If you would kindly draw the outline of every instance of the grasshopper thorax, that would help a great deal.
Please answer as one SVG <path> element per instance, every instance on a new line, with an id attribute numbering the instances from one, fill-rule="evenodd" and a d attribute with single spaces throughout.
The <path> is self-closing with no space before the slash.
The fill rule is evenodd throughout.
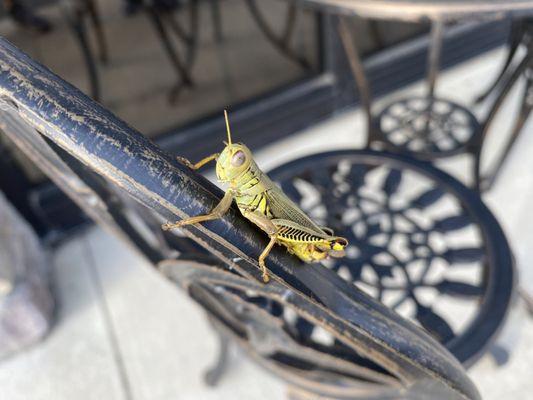
<path id="1" fill-rule="evenodd" d="M 224 182 L 229 182 L 239 177 L 248 170 L 253 160 L 251 151 L 243 144 L 239 143 L 235 144 L 229 143 L 223 150 L 218 157 L 216 167 L 216 174 L 219 181 Z"/>

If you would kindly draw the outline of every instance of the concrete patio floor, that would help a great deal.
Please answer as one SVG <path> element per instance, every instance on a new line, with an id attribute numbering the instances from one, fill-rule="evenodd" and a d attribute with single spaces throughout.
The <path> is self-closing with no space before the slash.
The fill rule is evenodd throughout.
<path id="1" fill-rule="evenodd" d="M 285 393 L 284 384 L 247 360 L 244 355 L 234 351 L 228 373 L 217 388 L 205 387 L 201 375 L 215 358 L 216 340 L 200 308 L 153 270 L 148 263 L 99 228 L 95 227 L 71 239 L 51 255 L 58 306 L 57 323 L 44 342 L 0 364 L 0 400 L 83 400 L 100 399 L 113 400 L 284 399 Z M 533 193 L 533 131 L 530 123 L 514 150 L 493 190 L 486 194 L 485 199 L 502 224 L 514 249 L 522 286 L 533 293 L 533 270 L 530 266 L 533 255 L 533 214 L 529 208 Z M 533 319 L 529 317 L 522 302 L 518 299 L 497 342 L 510 351 L 510 359 L 504 366 L 497 366 L 490 355 L 484 356 L 469 372 L 485 399 L 528 399 L 533 391 L 533 382 L 530 369 L 533 362 Z M 258 163 L 267 170 L 288 160 L 329 148 L 342 148 L 360 146 L 364 137 L 363 119 L 360 110 L 350 110 L 310 129 L 270 146 L 257 154 Z M 495 50 L 445 72 L 439 81 L 438 90 L 440 95 L 466 104 L 489 83 L 503 58 L 503 50 Z M 462 156 L 444 162 L 442 167 L 465 180 L 468 161 Z M 393 94 L 420 93 L 424 85 L 417 84 Z M 498 148 L 498 140 L 491 137 L 490 148 Z M 501 125 L 512 118 L 505 111 Z M 323 140 L 327 133 L 328 143 Z"/>

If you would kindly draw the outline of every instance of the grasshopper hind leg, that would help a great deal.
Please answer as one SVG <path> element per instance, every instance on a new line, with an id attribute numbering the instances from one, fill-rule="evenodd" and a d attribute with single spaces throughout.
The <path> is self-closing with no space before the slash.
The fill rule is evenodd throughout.
<path id="1" fill-rule="evenodd" d="M 262 270 L 262 277 L 264 282 L 267 283 L 271 280 L 270 279 L 265 263 L 265 259 L 269 254 L 274 245 L 278 240 L 278 235 L 283 230 L 278 227 L 268 218 L 264 215 L 260 213 L 254 212 L 247 209 L 242 209 L 243 216 L 252 222 L 260 228 L 269 235 L 270 241 L 261 254 L 258 259 L 258 263 Z"/>
<path id="2" fill-rule="evenodd" d="M 270 240 L 267 246 L 263 251 L 259 257 L 258 262 L 262 270 L 262 276 L 264 283 L 268 283 L 270 280 L 269 274 L 268 273 L 268 269 L 266 268 L 265 261 L 266 258 L 269 254 L 274 245 L 277 241 L 277 235 L 270 236 Z"/>
<path id="3" fill-rule="evenodd" d="M 180 227 L 184 226 L 221 218 L 230 208 L 234 197 L 234 193 L 231 189 L 226 192 L 224 196 L 219 203 L 209 214 L 190 217 L 174 223 L 166 223 L 162 225 L 162 230 L 169 230 Z"/>

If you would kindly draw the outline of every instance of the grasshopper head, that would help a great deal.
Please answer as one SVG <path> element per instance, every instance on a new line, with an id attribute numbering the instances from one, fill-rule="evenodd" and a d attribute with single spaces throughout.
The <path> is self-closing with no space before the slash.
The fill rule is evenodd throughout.
<path id="1" fill-rule="evenodd" d="M 226 109 L 224 112 L 226 123 L 228 139 L 226 146 L 217 158 L 216 173 L 218 179 L 223 182 L 227 182 L 233 180 L 247 170 L 253 160 L 251 151 L 243 144 L 239 143 L 233 144 L 231 140 L 231 135 Z"/>
<path id="2" fill-rule="evenodd" d="M 244 145 L 239 143 L 235 144 L 229 143 L 220 154 L 217 160 L 216 169 L 216 174 L 218 179 L 223 182 L 231 181 L 247 170 L 252 160 L 252 152 Z"/>

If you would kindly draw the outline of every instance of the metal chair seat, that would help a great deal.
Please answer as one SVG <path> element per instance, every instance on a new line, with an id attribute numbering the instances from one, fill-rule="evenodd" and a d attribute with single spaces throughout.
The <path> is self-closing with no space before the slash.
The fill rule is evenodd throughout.
<path id="1" fill-rule="evenodd" d="M 442 343 L 464 364 L 470 365 L 482 354 L 502 324 L 511 301 L 515 278 L 512 255 L 507 240 L 497 221 L 477 194 L 454 178 L 425 162 L 395 154 L 365 150 L 343 150 L 309 156 L 278 167 L 269 174 L 304 210 L 322 225 L 330 227 L 339 235 L 347 238 L 350 243 L 346 258 L 326 260 L 323 264 L 402 315 L 416 321 Z M 313 337 L 313 326 L 303 322 L 298 325 L 301 334 L 306 337 Z"/>
<path id="2" fill-rule="evenodd" d="M 466 152 L 475 144 L 479 143 L 481 131 L 481 125 L 471 111 L 465 107 L 445 99 L 439 98 L 415 97 L 407 97 L 390 103 L 375 118 L 375 126 L 371 133 L 376 136 L 370 139 L 371 142 L 376 141 L 384 142 L 388 148 L 413 155 L 419 158 L 430 160 L 437 158 L 450 156 Z"/>

